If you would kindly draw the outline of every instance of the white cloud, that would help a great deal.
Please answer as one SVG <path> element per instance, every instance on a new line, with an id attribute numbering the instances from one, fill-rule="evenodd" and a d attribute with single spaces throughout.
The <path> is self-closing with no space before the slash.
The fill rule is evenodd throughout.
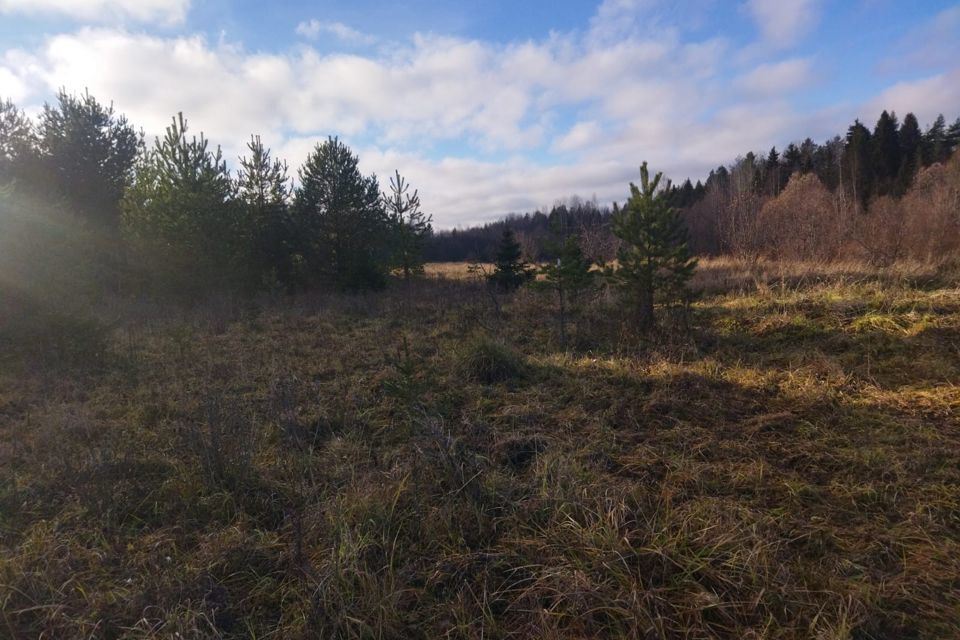
<path id="1" fill-rule="evenodd" d="M 655 6 L 655 0 L 603 0 L 591 20 L 589 38 L 594 44 L 602 44 L 612 42 L 636 34 L 639 18 Z"/>
<path id="2" fill-rule="evenodd" d="M 50 92 L 61 86 L 77 93 L 86 89 L 105 100 L 112 100 L 151 135 L 161 133 L 173 114 L 182 111 L 197 129 L 202 128 L 212 139 L 239 144 L 252 132 L 278 136 L 282 124 L 275 101 L 288 92 L 294 81 L 290 61 L 282 56 L 248 54 L 230 45 L 211 46 L 200 36 L 164 38 L 107 29 L 84 29 L 74 34 L 55 36 L 48 41 L 38 63 L 44 70 L 42 75 Z"/>
<path id="3" fill-rule="evenodd" d="M 18 13 L 40 15 L 58 15 L 95 23 L 107 23 L 127 20 L 144 23 L 153 22 L 172 24 L 182 22 L 186 16 L 191 0 L 0 0 L 0 13 Z"/>
<path id="4" fill-rule="evenodd" d="M 820 0 L 746 0 L 745 8 L 756 22 L 766 43 L 776 48 L 787 48 L 799 42 L 817 23 L 820 17 Z"/>
<path id="5" fill-rule="evenodd" d="M 27 95 L 27 90 L 25 82 L 11 70 L 4 67 L 0 67 L 0 99 L 5 99 L 20 103 Z"/>
<path id="6" fill-rule="evenodd" d="M 943 10 L 934 17 L 908 32 L 894 47 L 890 56 L 880 64 L 882 70 L 911 70 L 949 67 L 955 65 L 960 56 L 960 4 Z"/>
<path id="7" fill-rule="evenodd" d="M 612 162 L 542 166 L 515 157 L 500 163 L 461 158 L 448 158 L 438 161 L 429 160 L 420 155 L 391 149 L 383 150 L 372 148 L 360 150 L 361 167 L 366 171 L 374 171 L 380 176 L 388 176 L 396 168 L 420 190 L 421 196 L 431 193 L 429 201 L 425 201 L 425 209 L 434 214 L 435 223 L 441 228 L 489 221 L 509 212 L 523 212 L 550 205 L 560 197 L 576 193 L 589 197 L 596 193 L 623 201 L 628 192 L 627 181 L 636 179 L 639 163 L 635 166 Z"/>
<path id="8" fill-rule="evenodd" d="M 883 110 L 896 111 L 901 118 L 908 112 L 913 112 L 921 124 L 932 122 L 941 112 L 949 118 L 954 117 L 960 112 L 960 67 L 950 72 L 939 74 L 919 80 L 898 83 L 888 88 L 868 104 L 863 115 L 869 121 Z"/>
<path id="9" fill-rule="evenodd" d="M 808 135 L 818 139 L 841 130 L 853 117 L 855 107 L 802 114 L 789 98 L 814 80 L 811 58 L 793 58 L 743 69 L 735 65 L 739 51 L 721 37 L 687 41 L 671 29 L 635 29 L 608 40 L 601 28 L 620 15 L 634 16 L 632 24 L 640 25 L 655 8 L 653 0 L 608 0 L 587 32 L 554 33 L 543 39 L 505 44 L 427 34 L 359 53 L 324 53 L 306 42 L 276 54 L 255 53 L 227 40 L 212 42 L 199 35 L 159 36 L 115 28 L 89 28 L 50 37 L 34 50 L 0 52 L 0 89 L 28 107 L 47 99 L 61 86 L 110 100 L 149 136 L 160 134 L 175 113 L 183 111 L 195 132 L 203 131 L 233 159 L 255 132 L 295 169 L 318 140 L 337 134 L 359 152 L 363 169 L 385 177 L 399 168 L 419 190 L 438 227 L 447 227 L 546 205 L 573 192 L 605 202 L 621 198 L 643 159 L 673 178 L 696 177 L 748 150 L 762 151 Z M 924 122 L 927 110 L 960 111 L 960 80 L 954 72 L 892 87 L 869 110 L 874 116 L 881 108 L 914 109 Z M 302 29 L 319 35 L 324 31 L 307 23 Z"/>
<path id="10" fill-rule="evenodd" d="M 372 35 L 363 33 L 340 22 L 329 22 L 312 19 L 312 20 L 299 23 L 296 28 L 296 33 L 310 39 L 314 39 L 323 34 L 330 35 L 342 42 L 359 45 L 370 45 L 377 42 L 377 38 Z"/>
<path id="11" fill-rule="evenodd" d="M 600 138 L 602 130 L 599 124 L 595 121 L 590 120 L 577 123 L 567 132 L 555 141 L 553 148 L 559 151 L 569 151 L 582 149 L 594 141 Z"/>
<path id="12" fill-rule="evenodd" d="M 734 83 L 737 87 L 752 94 L 767 95 L 783 95 L 803 89 L 813 80 L 811 60 L 806 58 L 795 58 L 774 63 L 761 64 L 750 71 L 737 77 Z"/>
<path id="13" fill-rule="evenodd" d="M 398 167 L 420 188 L 426 206 L 434 213 L 439 227 L 550 203 L 556 198 L 576 192 L 605 199 L 618 198 L 644 158 L 673 176 L 698 175 L 756 141 L 765 144 L 796 117 L 787 105 L 776 105 L 777 118 L 758 128 L 755 116 L 717 121 L 726 106 L 720 64 L 729 45 L 719 39 L 683 44 L 670 32 L 631 38 L 602 47 L 572 34 L 508 45 L 430 35 L 416 35 L 411 42 L 369 54 L 323 54 L 306 45 L 282 54 L 254 54 L 230 42 L 212 43 L 200 36 L 161 37 L 115 29 L 87 29 L 50 38 L 29 60 L 3 68 L 30 68 L 29 76 L 43 85 L 17 91 L 46 96 L 62 86 L 110 100 L 150 135 L 159 134 L 177 111 L 184 111 L 194 131 L 203 131 L 231 157 L 241 152 L 250 133 L 258 133 L 295 167 L 318 139 L 334 134 L 360 149 L 363 164 L 385 176 Z M 568 153 L 569 165 L 549 166 L 525 158 L 530 152 L 552 151 Z M 449 142 L 480 159 L 437 158 L 430 149 Z M 569 131 L 558 130 L 553 123 L 572 111 L 586 116 Z M 701 144 L 719 125 L 728 144 Z M 755 107 L 761 114 L 766 104 L 762 97 Z"/>

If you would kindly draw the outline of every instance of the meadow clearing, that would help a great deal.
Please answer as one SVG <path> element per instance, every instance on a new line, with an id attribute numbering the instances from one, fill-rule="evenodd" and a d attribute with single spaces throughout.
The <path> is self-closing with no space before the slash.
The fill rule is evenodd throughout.
<path id="1" fill-rule="evenodd" d="M 688 311 L 665 314 L 664 328 L 650 337 L 632 334 L 614 297 L 602 292 L 581 301 L 571 324 L 569 349 L 560 349 L 549 294 L 526 289 L 497 300 L 460 265 L 427 265 L 427 278 L 370 295 L 320 294 L 250 300 L 217 297 L 192 308 L 125 301 L 99 309 L 88 322 L 66 317 L 25 328 L 34 338 L 4 345 L 0 374 L 0 636 L 12 638 L 816 638 L 825 639 L 944 638 L 960 636 L 960 296 L 955 276 L 925 267 L 756 263 L 704 260 L 692 285 L 703 293 Z"/>

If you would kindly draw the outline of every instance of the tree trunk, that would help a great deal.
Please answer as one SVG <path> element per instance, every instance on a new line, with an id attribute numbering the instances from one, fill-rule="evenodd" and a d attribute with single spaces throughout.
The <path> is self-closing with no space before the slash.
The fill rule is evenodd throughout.
<path id="1" fill-rule="evenodd" d="M 641 331 L 649 331 L 655 325 L 654 301 L 653 264 L 647 259 L 640 284 L 638 306 L 638 325 Z"/>
<path id="2" fill-rule="evenodd" d="M 641 331 L 646 332 L 653 328 L 655 321 L 653 298 L 653 293 L 651 289 L 645 285 L 639 290 L 638 319 L 638 325 Z"/>
<path id="3" fill-rule="evenodd" d="M 565 350 L 566 348 L 565 314 L 564 297 L 564 292 L 561 284 L 558 285 L 559 299 L 560 323 L 561 346 Z"/>

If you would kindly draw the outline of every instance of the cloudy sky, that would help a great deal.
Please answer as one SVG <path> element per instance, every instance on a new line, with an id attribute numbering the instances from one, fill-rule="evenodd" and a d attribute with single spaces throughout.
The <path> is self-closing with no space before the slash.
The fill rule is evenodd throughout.
<path id="1" fill-rule="evenodd" d="M 872 126 L 882 108 L 915 112 L 924 127 L 942 111 L 951 120 L 960 114 L 960 1 L 913 0 L 604 0 L 599 3 L 568 0 L 396 1 L 127 0 L 0 0 L 0 95 L 35 113 L 60 86 L 111 101 L 152 139 L 178 111 L 235 159 L 252 133 L 260 134 L 275 152 L 297 166 L 317 141 L 336 134 L 358 151 L 363 168 L 384 178 L 399 168 L 419 190 L 438 227 L 453 227 L 544 206 L 573 193 L 604 202 L 622 198 L 643 159 L 675 179 L 703 177 L 710 169 L 748 150 L 764 151 L 807 136 L 820 140 L 840 132 L 857 116 Z"/>

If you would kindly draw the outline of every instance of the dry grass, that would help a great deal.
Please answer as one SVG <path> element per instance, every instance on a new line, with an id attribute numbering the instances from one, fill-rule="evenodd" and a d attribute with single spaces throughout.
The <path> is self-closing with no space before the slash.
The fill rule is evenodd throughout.
<path id="1" fill-rule="evenodd" d="M 472 263 L 462 262 L 434 262 L 425 265 L 425 275 L 429 277 L 450 279 L 455 280 L 464 280 L 473 279 L 476 277 L 470 270 Z M 492 263 L 483 263 L 480 265 L 488 271 L 492 271 L 493 267 Z"/>
<path id="2" fill-rule="evenodd" d="M 369 297 L 319 296 L 256 305 L 226 301 L 197 310 L 114 309 L 108 352 L 95 366 L 58 368 L 25 355 L 4 359 L 0 376 L 0 636 L 14 638 L 594 638 L 943 638 L 960 636 L 960 297 L 955 286 L 912 268 L 879 273 L 861 266 L 743 265 L 730 261 L 706 261 L 698 278 L 706 291 L 694 308 L 689 335 L 669 331 L 645 340 L 620 329 L 620 312 L 607 294 L 583 303 L 572 333 L 576 351 L 561 352 L 541 293 L 522 292 L 495 310 L 485 292 L 467 280 L 433 279 Z M 523 376 L 470 375 L 479 334 L 495 337 L 497 367 L 514 357 L 523 362 Z"/>

